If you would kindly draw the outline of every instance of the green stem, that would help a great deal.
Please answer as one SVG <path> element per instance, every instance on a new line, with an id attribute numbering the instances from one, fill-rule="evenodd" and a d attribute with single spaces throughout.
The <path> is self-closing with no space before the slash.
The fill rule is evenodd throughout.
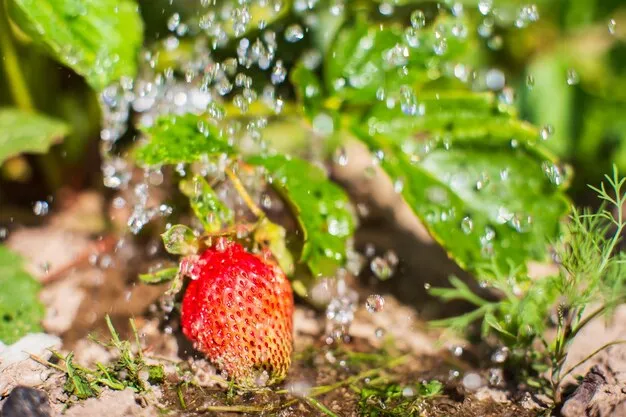
<path id="1" fill-rule="evenodd" d="M 587 325 L 590 321 L 594 319 L 600 315 L 609 308 L 617 305 L 622 303 L 626 301 L 626 297 L 621 297 L 616 300 L 608 304 L 602 306 L 588 315 L 584 318 L 578 323 L 574 326 L 569 337 L 572 339 L 577 335 L 579 331 Z"/>
<path id="2" fill-rule="evenodd" d="M 8 19 L 6 6 L 4 0 L 0 0 L 0 45 L 3 55 L 3 64 L 6 75 L 9 82 L 9 87 L 14 100 L 20 109 L 30 112 L 34 111 L 35 109 L 32 99 L 28 90 L 27 83 L 23 77 L 16 51 L 12 39 L 10 24 Z"/>
<path id="3" fill-rule="evenodd" d="M 305 399 L 308 403 L 316 408 L 325 414 L 330 417 L 340 417 L 335 413 L 333 412 L 320 402 L 315 399 L 311 397 L 305 397 Z"/>
<path id="4" fill-rule="evenodd" d="M 235 172 L 230 168 L 226 168 L 225 172 L 231 182 L 238 193 L 250 210 L 257 218 L 261 219 L 265 217 L 265 213 L 254 202 L 252 198 L 247 191 L 245 187 Z"/>
<path id="5" fill-rule="evenodd" d="M 0 0 L 0 47 L 3 57 L 3 65 L 11 92 L 12 97 L 18 108 L 25 112 L 34 112 L 36 109 L 26 81 L 23 76 L 13 40 L 5 0 Z M 52 153 L 45 155 L 41 155 L 36 158 L 36 162 L 50 190 L 56 190 L 60 185 L 62 180 L 60 174 L 61 171 L 58 162 Z"/>
<path id="6" fill-rule="evenodd" d="M 574 365 L 560 376 L 559 385 L 564 378 L 572 372 L 578 367 L 586 362 L 594 356 L 599 353 L 603 350 L 611 346 L 619 344 L 626 344 L 626 340 L 615 340 L 604 345 L 597 349 L 593 352 Z"/>

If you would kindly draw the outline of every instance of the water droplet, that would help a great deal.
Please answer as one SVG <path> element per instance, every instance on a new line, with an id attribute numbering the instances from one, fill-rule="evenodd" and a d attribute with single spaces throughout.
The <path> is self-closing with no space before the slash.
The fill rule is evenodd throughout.
<path id="1" fill-rule="evenodd" d="M 287 74 L 287 70 L 283 65 L 282 61 L 278 60 L 280 61 L 277 61 L 275 66 L 272 71 L 271 76 L 271 81 L 273 85 L 281 84 L 285 79 Z"/>
<path id="2" fill-rule="evenodd" d="M 342 146 L 336 149 L 334 153 L 334 159 L 333 157 L 334 162 L 343 167 L 347 166 L 348 162 L 348 157 L 346 148 Z"/>
<path id="3" fill-rule="evenodd" d="M 490 69 L 485 76 L 485 81 L 487 88 L 494 91 L 502 89 L 505 85 L 506 81 L 504 73 L 498 69 Z"/>
<path id="4" fill-rule="evenodd" d="M 611 35 L 615 35 L 616 34 L 616 30 L 617 24 L 615 19 L 611 18 L 608 22 L 608 30 Z"/>
<path id="5" fill-rule="evenodd" d="M 496 234 L 495 230 L 491 227 L 486 225 L 485 230 L 483 237 L 483 240 L 487 242 L 491 241 L 495 238 Z"/>
<path id="6" fill-rule="evenodd" d="M 285 31 L 285 39 L 289 42 L 293 43 L 297 42 L 302 39 L 303 39 L 304 35 L 304 33 L 302 27 L 298 24 L 293 24 L 289 26 L 288 26 L 286 30 Z"/>
<path id="7" fill-rule="evenodd" d="M 379 339 L 383 338 L 385 334 L 385 330 L 384 329 L 379 327 L 380 328 L 376 328 L 374 333 L 375 337 Z"/>
<path id="8" fill-rule="evenodd" d="M 333 282 L 334 286 L 333 290 L 335 294 L 329 303 L 326 310 L 327 326 L 327 333 L 333 338 L 329 341 L 340 340 L 347 336 L 349 328 L 354 318 L 354 314 L 356 310 L 357 306 L 358 295 L 355 291 L 348 288 L 343 279 L 339 278 Z"/>
<path id="9" fill-rule="evenodd" d="M 515 22 L 515 26 L 519 28 L 523 28 L 528 26 L 531 23 L 535 22 L 539 20 L 539 12 L 537 6 L 533 4 L 525 5 L 520 8 L 517 15 Z"/>
<path id="10" fill-rule="evenodd" d="M 441 37 L 441 38 L 435 40 L 433 46 L 433 50 L 436 55 L 440 56 L 445 54 L 447 50 L 448 44 L 447 46 L 447 41 L 445 37 Z"/>
<path id="11" fill-rule="evenodd" d="M 424 12 L 421 10 L 416 10 L 412 12 L 410 17 L 411 25 L 414 29 L 420 29 L 424 27 L 426 23 L 426 18 Z"/>
<path id="12" fill-rule="evenodd" d="M 181 19 L 179 14 L 177 13 L 173 13 L 175 14 L 171 15 L 167 22 L 167 26 L 169 30 L 173 32 L 177 29 L 181 22 Z"/>
<path id="13" fill-rule="evenodd" d="M 404 34 L 405 39 L 408 45 L 413 48 L 416 48 L 420 46 L 419 30 L 414 28 L 415 27 L 409 27 L 405 29 Z"/>
<path id="14" fill-rule="evenodd" d="M 542 140 L 548 140 L 554 133 L 554 127 L 550 124 L 546 124 L 540 131 L 540 136 Z"/>
<path id="15" fill-rule="evenodd" d="M 463 347 L 459 345 L 455 345 L 450 348 L 450 352 L 456 357 L 460 357 L 463 355 L 464 351 Z"/>
<path id="16" fill-rule="evenodd" d="M 509 350 L 507 347 L 503 346 L 498 348 L 492 353 L 491 357 L 491 361 L 499 364 L 504 363 L 507 359 L 509 354 Z"/>
<path id="17" fill-rule="evenodd" d="M 301 397 L 301 398 L 309 396 L 312 388 L 312 384 L 308 381 L 295 381 L 287 384 L 287 390 L 293 395 L 297 397 Z"/>
<path id="18" fill-rule="evenodd" d="M 502 36 L 498 35 L 495 35 L 488 40 L 487 45 L 490 49 L 496 51 L 501 49 L 503 45 L 503 40 Z"/>
<path id="19" fill-rule="evenodd" d="M 411 87 L 404 85 L 400 89 L 401 98 L 400 102 L 402 111 L 405 115 L 412 116 L 417 114 L 417 110 L 418 106 L 416 97 Z"/>
<path id="20" fill-rule="evenodd" d="M 381 257 L 375 257 L 370 263 L 371 270 L 378 279 L 382 280 L 386 280 L 392 277 L 394 270 L 387 260 Z"/>
<path id="21" fill-rule="evenodd" d="M 399 259 L 395 251 L 391 250 L 387 250 L 384 255 L 385 260 L 386 259 L 390 266 L 394 268 L 399 264 Z"/>
<path id="22" fill-rule="evenodd" d="M 404 387 L 402 391 L 402 396 L 406 398 L 407 397 L 414 397 L 415 395 L 415 391 L 412 387 L 408 386 L 409 387 Z"/>
<path id="23" fill-rule="evenodd" d="M 561 185 L 564 181 L 565 177 L 562 169 L 557 165 L 551 162 L 545 161 L 542 166 L 544 173 L 552 184 L 557 186 Z"/>
<path id="24" fill-rule="evenodd" d="M 48 214 L 49 210 L 49 206 L 47 202 L 45 201 L 36 201 L 33 206 L 33 213 L 38 216 L 45 216 Z"/>
<path id="25" fill-rule="evenodd" d="M 478 8 L 479 12 L 483 15 L 487 15 L 491 10 L 493 6 L 493 0 L 480 0 L 478 3 Z"/>
<path id="26" fill-rule="evenodd" d="M 567 74 L 567 84 L 571 86 L 571 85 L 575 85 L 579 83 L 580 80 L 577 72 L 573 69 L 568 69 Z"/>
<path id="27" fill-rule="evenodd" d="M 502 386 L 504 383 L 504 374 L 502 369 L 500 368 L 490 368 L 489 371 L 489 384 L 492 386 Z"/>
<path id="28" fill-rule="evenodd" d="M 381 15 L 385 16 L 389 16 L 393 14 L 394 10 L 394 6 L 393 4 L 389 2 L 383 1 L 379 6 L 379 11 Z"/>
<path id="29" fill-rule="evenodd" d="M 469 391 L 476 391 L 484 385 L 484 382 L 481 376 L 477 373 L 473 372 L 469 372 L 463 377 L 462 382 L 463 386 Z"/>
<path id="30" fill-rule="evenodd" d="M 469 216 L 465 216 L 467 217 L 464 217 L 461 223 L 461 230 L 466 234 L 470 234 L 472 231 L 474 226 L 472 220 Z"/>
<path id="31" fill-rule="evenodd" d="M 312 126 L 315 133 L 322 136 L 327 136 L 333 133 L 334 129 L 334 122 L 333 117 L 326 113 L 319 113 L 312 119 Z"/>
<path id="32" fill-rule="evenodd" d="M 475 191 L 479 191 L 485 188 L 490 183 L 490 179 L 488 175 L 487 174 L 483 172 L 478 179 L 475 184 Z"/>
<path id="33" fill-rule="evenodd" d="M 375 294 L 368 296 L 365 303 L 367 311 L 371 313 L 376 313 L 381 312 L 384 308 L 384 301 L 385 303 L 384 297 L 378 294 Z"/>
<path id="34" fill-rule="evenodd" d="M 532 216 L 525 214 L 517 213 L 510 219 L 509 224 L 518 232 L 523 233 L 528 231 L 531 229 L 533 221 Z"/>
<path id="35" fill-rule="evenodd" d="M 394 191 L 399 194 L 400 193 L 403 191 L 404 187 L 404 180 L 403 178 L 399 178 L 395 180 L 393 184 Z"/>

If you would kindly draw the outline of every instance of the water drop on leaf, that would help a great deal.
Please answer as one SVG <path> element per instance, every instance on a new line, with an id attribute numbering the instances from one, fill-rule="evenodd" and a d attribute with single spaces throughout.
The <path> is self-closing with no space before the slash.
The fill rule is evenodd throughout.
<path id="1" fill-rule="evenodd" d="M 416 10 L 411 13 L 410 19 L 411 23 L 411 26 L 416 29 L 420 29 L 424 27 L 426 22 L 425 19 L 425 15 L 423 11 L 421 10 Z"/>

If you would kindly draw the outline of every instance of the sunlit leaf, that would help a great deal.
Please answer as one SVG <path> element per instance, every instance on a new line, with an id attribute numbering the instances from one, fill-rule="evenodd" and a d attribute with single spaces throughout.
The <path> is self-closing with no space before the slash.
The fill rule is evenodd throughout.
<path id="1" fill-rule="evenodd" d="M 264 218 L 259 226 L 255 229 L 254 237 L 255 241 L 265 243 L 271 252 L 281 268 L 288 276 L 293 274 L 294 268 L 293 256 L 286 246 L 286 232 L 283 227 L 272 222 L 265 218 Z"/>
<path id="2" fill-rule="evenodd" d="M 344 27 L 337 36 L 329 52 L 331 58 L 326 61 L 324 76 L 326 88 L 332 93 L 350 102 L 364 104 L 374 102 L 377 98 L 388 97 L 402 100 L 401 87 L 406 86 L 410 87 L 427 83 L 440 76 L 440 64 L 468 54 L 475 44 L 470 33 L 457 33 L 459 27 L 464 27 L 461 20 L 445 17 L 441 17 L 432 25 L 407 35 L 407 29 L 399 25 L 383 25 L 370 23 L 363 19 L 357 20 L 355 24 Z M 412 101 L 412 97 L 404 97 L 408 101 Z"/>
<path id="3" fill-rule="evenodd" d="M 296 88 L 298 99 L 303 106 L 305 115 L 310 119 L 312 119 L 322 106 L 323 94 L 321 83 L 314 72 L 304 66 L 304 64 L 300 63 L 292 70 L 290 76 L 292 82 Z"/>
<path id="4" fill-rule="evenodd" d="M 495 102 L 492 107 L 487 99 L 482 106 L 468 107 L 464 104 L 473 96 L 468 96 L 440 98 L 426 102 L 425 116 L 407 116 L 399 109 L 375 109 L 367 120 L 367 129 L 357 126 L 354 131 L 381 160 L 380 165 L 396 184 L 405 200 L 434 237 L 460 266 L 471 270 L 490 259 L 495 259 L 499 265 L 524 264 L 531 259 L 541 259 L 545 257 L 548 240 L 555 238 L 559 229 L 559 222 L 570 205 L 563 192 L 567 179 L 563 170 L 537 142 L 538 134 L 536 129 L 498 112 Z M 473 99 L 479 103 L 484 97 L 477 95 Z"/>
<path id="5" fill-rule="evenodd" d="M 304 160 L 278 155 L 274 156 L 249 158 L 248 163 L 265 167 L 272 185 L 290 205 L 303 233 L 304 245 L 300 260 L 307 264 L 314 276 L 325 276 L 334 275 L 336 268 L 345 264 L 348 241 L 353 235 L 355 223 L 349 200 L 345 192 L 337 185 L 330 181 L 321 169 Z"/>
<path id="6" fill-rule="evenodd" d="M 133 0 L 8 0 L 10 14 L 15 23 L 38 44 L 45 48 L 54 58 L 83 76 L 94 89 L 100 90 L 124 76 L 134 77 L 137 70 L 138 53 L 143 41 L 143 24 L 137 3 Z"/>
<path id="7" fill-rule="evenodd" d="M 44 307 L 37 298 L 41 285 L 29 274 L 23 268 L 23 261 L 21 257 L 0 244 L 0 341 L 6 344 L 14 343 L 26 334 L 41 331 L 40 322 L 43 318 L 45 312 Z"/>
<path id="8" fill-rule="evenodd" d="M 193 211 L 204 227 L 205 231 L 212 233 L 220 230 L 223 224 L 233 224 L 234 216 L 232 210 L 223 204 L 212 188 L 202 176 L 195 176 L 190 180 L 184 180 L 179 183 L 179 187 L 183 193 L 190 199 L 190 204 Z"/>
<path id="9" fill-rule="evenodd" d="M 181 255 L 189 255 L 194 254 L 198 251 L 199 247 L 198 239 L 192 230 L 188 226 L 178 224 L 172 226 L 165 232 L 161 235 L 166 251 L 172 254 Z"/>
<path id="10" fill-rule="evenodd" d="M 205 116 L 188 113 L 184 115 L 170 115 L 159 117 L 153 126 L 142 129 L 149 138 L 149 142 L 138 148 L 135 152 L 135 158 L 141 165 L 159 165 L 196 162 L 202 158 L 230 153 L 234 150 L 227 140 L 214 125 L 207 121 Z"/>
<path id="11" fill-rule="evenodd" d="M 64 136 L 68 134 L 69 128 L 64 122 L 36 113 L 31 113 L 22 111 L 15 108 L 6 108 L 0 108 L 0 164 L 10 157 L 15 156 L 21 153 L 43 153 L 47 152 L 50 146 L 62 140 Z"/>

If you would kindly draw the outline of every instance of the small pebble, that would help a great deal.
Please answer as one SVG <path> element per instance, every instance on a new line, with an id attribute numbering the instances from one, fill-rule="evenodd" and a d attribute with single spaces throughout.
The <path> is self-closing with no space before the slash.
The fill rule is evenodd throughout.
<path id="1" fill-rule="evenodd" d="M 51 417 L 51 408 L 49 403 L 47 394 L 42 390 L 21 386 L 19 386 L 11 391 L 2 408 L 2 417 Z"/>

